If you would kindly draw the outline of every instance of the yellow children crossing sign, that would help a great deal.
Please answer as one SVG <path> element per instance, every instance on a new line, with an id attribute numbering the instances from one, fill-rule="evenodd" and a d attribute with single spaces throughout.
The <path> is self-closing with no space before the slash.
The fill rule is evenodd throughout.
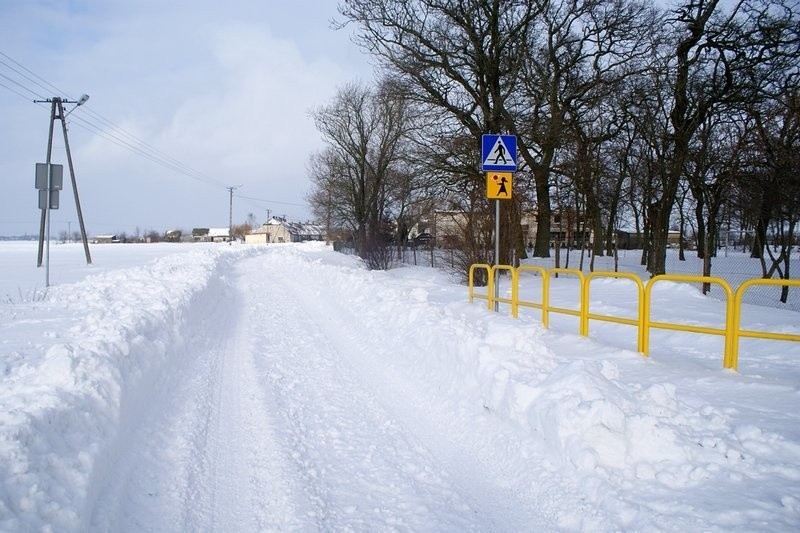
<path id="1" fill-rule="evenodd" d="M 510 172 L 487 172 L 487 199 L 495 199 L 499 200 L 512 198 L 512 178 L 513 174 Z"/>

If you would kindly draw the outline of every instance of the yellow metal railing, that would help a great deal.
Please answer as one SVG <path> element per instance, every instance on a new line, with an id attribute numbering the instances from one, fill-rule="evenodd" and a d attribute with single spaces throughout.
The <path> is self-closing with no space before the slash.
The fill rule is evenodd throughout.
<path id="1" fill-rule="evenodd" d="M 542 324 L 546 329 L 548 326 L 547 313 L 544 312 L 547 304 L 547 299 L 544 295 L 544 290 L 546 287 L 544 279 L 548 277 L 546 269 L 542 267 L 521 265 L 517 269 L 518 275 L 517 279 L 519 283 L 521 273 L 526 271 L 538 273 L 542 279 L 542 296 L 538 303 L 534 302 L 523 301 L 521 300 L 517 302 L 518 307 L 525 307 L 534 308 L 542 310 Z"/>
<path id="2" fill-rule="evenodd" d="M 487 264 L 474 264 L 470 266 L 469 275 L 469 300 L 471 304 L 474 298 L 485 299 L 487 300 L 487 306 L 489 310 L 493 310 L 493 284 L 494 282 L 492 274 L 492 267 Z M 487 280 L 487 293 L 486 295 L 474 293 L 474 274 L 476 269 L 486 270 Z"/>
<path id="3" fill-rule="evenodd" d="M 550 305 L 550 288 L 552 275 L 557 274 L 567 274 L 576 276 L 579 280 L 581 294 L 583 290 L 585 278 L 582 272 L 578 270 L 561 268 L 547 270 L 542 267 L 532 266 L 521 266 L 516 268 L 517 274 L 517 283 L 520 283 L 520 273 L 526 271 L 539 273 L 542 279 L 542 288 L 540 302 L 532 302 L 520 300 L 516 301 L 516 310 L 520 307 L 526 307 L 540 309 L 542 312 L 542 323 L 545 328 L 549 327 L 549 317 L 550 313 L 557 313 L 575 316 L 582 320 L 585 307 L 575 309 L 556 307 Z M 518 288 L 516 292 L 518 296 L 520 292 Z"/>
<path id="4" fill-rule="evenodd" d="M 499 282 L 498 272 L 506 271 L 510 273 L 511 281 L 511 298 L 503 298 L 499 296 L 493 296 L 497 291 L 490 292 L 492 293 L 494 303 L 505 303 L 511 305 L 511 313 L 514 318 L 518 318 L 518 280 L 517 282 L 518 271 L 513 267 L 506 265 L 496 265 L 491 268 L 490 277 L 494 280 L 494 284 Z"/>
<path id="5" fill-rule="evenodd" d="M 800 335 L 762 331 L 742 330 L 740 326 L 742 299 L 745 291 L 755 285 L 789 286 L 800 287 L 800 280 L 762 279 L 753 279 L 742 284 L 734 294 L 729 285 L 724 279 L 716 277 L 681 275 L 662 275 L 653 277 L 645 285 L 638 276 L 631 273 L 609 272 L 594 272 L 586 276 L 579 270 L 559 268 L 549 269 L 536 266 L 522 266 L 515 268 L 505 265 L 473 264 L 469 271 L 469 299 L 487 299 L 487 309 L 494 310 L 497 303 L 510 304 L 512 317 L 518 318 L 519 306 L 542 310 L 541 322 L 545 328 L 549 327 L 549 313 L 559 313 L 579 317 L 579 335 L 588 336 L 590 319 L 637 327 L 637 350 L 646 356 L 649 351 L 650 330 L 654 328 L 703 334 L 710 334 L 724 337 L 723 366 L 734 370 L 738 368 L 739 339 L 743 337 L 800 342 Z M 652 290 L 654 285 L 663 281 L 669 281 L 716 284 L 723 288 L 727 296 L 724 327 L 713 327 L 652 320 Z M 590 312 L 590 290 L 592 281 L 601 277 L 632 280 L 637 287 L 637 314 L 636 318 L 605 315 Z M 557 274 L 566 274 L 578 277 L 580 288 L 579 309 L 550 306 L 551 277 Z M 519 286 L 522 272 L 536 272 L 543 278 L 540 302 L 521 301 Z M 495 296 L 496 273 L 508 270 L 511 280 L 511 298 Z M 474 272 L 479 269 L 487 272 L 487 294 L 474 293 Z"/>
<path id="6" fill-rule="evenodd" d="M 582 328 L 583 320 L 583 315 L 587 308 L 582 306 L 578 310 L 574 309 L 550 306 L 550 288 L 551 276 L 555 274 L 567 274 L 576 276 L 580 284 L 579 302 L 582 303 L 582 295 L 584 291 L 585 281 L 585 277 L 580 270 L 561 268 L 554 268 L 546 271 L 546 274 L 543 279 L 543 325 L 549 324 L 549 313 L 558 313 L 579 317 L 579 334 L 585 335 Z"/>
<path id="7" fill-rule="evenodd" d="M 650 279 L 645 288 L 644 297 L 644 314 L 642 320 L 642 339 L 641 352 L 647 356 L 649 352 L 649 334 L 650 328 L 657 328 L 678 331 L 720 335 L 724 337 L 724 345 L 723 366 L 730 369 L 728 365 L 730 358 L 730 343 L 733 318 L 733 294 L 731 288 L 725 280 L 715 277 L 683 275 L 659 275 Z M 725 291 L 727 296 L 726 305 L 725 328 L 716 328 L 678 323 L 657 322 L 651 320 L 652 301 L 651 296 L 653 286 L 660 281 L 677 281 L 703 283 L 712 283 L 720 285 Z"/>
<path id="8" fill-rule="evenodd" d="M 749 280 L 741 285 L 737 290 L 734 299 L 734 314 L 732 324 L 731 340 L 730 342 L 731 348 L 728 368 L 738 369 L 738 359 L 739 339 L 742 337 L 800 342 L 800 335 L 794 334 L 785 334 L 761 331 L 741 330 L 741 306 L 744 293 L 751 287 L 755 285 L 776 286 L 787 286 L 800 287 L 800 280 L 770 279 L 757 278 Z"/>
<path id="9" fill-rule="evenodd" d="M 645 314 L 644 309 L 644 286 L 638 275 L 632 273 L 608 272 L 599 271 L 590 273 L 586 278 L 585 289 L 582 293 L 582 303 L 581 308 L 587 310 L 583 316 L 582 331 L 583 335 L 588 336 L 589 328 L 589 320 L 596 320 L 634 326 L 637 328 L 637 350 L 644 353 L 643 346 L 643 318 Z M 632 318 L 603 315 L 590 312 L 590 291 L 591 281 L 600 277 L 622 279 L 628 279 L 634 282 L 638 290 L 637 297 L 637 314 L 636 318 Z"/>

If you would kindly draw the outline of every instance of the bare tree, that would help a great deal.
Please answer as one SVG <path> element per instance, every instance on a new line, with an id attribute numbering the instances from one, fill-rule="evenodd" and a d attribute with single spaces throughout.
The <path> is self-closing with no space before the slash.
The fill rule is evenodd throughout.
<path id="1" fill-rule="evenodd" d="M 528 60 L 525 64 L 513 108 L 518 134 L 524 139 L 523 146 L 528 147 L 521 155 L 536 177 L 537 200 L 548 191 L 558 158 L 573 160 L 572 176 L 587 201 L 596 237 L 596 251 L 602 253 L 604 228 L 601 215 L 604 183 L 601 168 L 603 161 L 600 145 L 613 138 L 619 113 L 615 95 L 625 79 L 641 71 L 652 54 L 652 46 L 647 29 L 655 25 L 655 12 L 644 3 L 625 0 L 559 0 L 546 3 L 527 44 Z M 538 225 L 544 230 L 543 219 L 550 213 L 537 201 Z M 538 237 L 549 240 L 547 233 Z M 558 156 L 559 150 L 567 154 Z"/>
<path id="2" fill-rule="evenodd" d="M 310 172 L 315 187 L 309 197 L 317 215 L 328 221 L 335 219 L 353 228 L 357 253 L 364 259 L 369 259 L 371 246 L 377 246 L 383 233 L 389 189 L 389 181 L 400 156 L 400 143 L 408 128 L 408 107 L 403 99 L 384 85 L 375 90 L 354 82 L 340 89 L 330 104 L 315 109 L 311 114 L 327 145 L 326 149 L 312 158 Z"/>
<path id="3" fill-rule="evenodd" d="M 346 20 L 358 24 L 357 42 L 381 61 L 383 66 L 406 82 L 410 97 L 422 104 L 452 116 L 472 137 L 472 150 L 479 152 L 479 137 L 485 133 L 513 132 L 513 118 L 506 105 L 526 57 L 524 51 L 534 19 L 539 13 L 544 2 L 519 0 L 344 0 L 339 9 Z M 496 261 L 508 263 L 512 242 L 522 244 L 519 204 L 511 201 L 502 212 L 501 255 Z M 549 195 L 546 183 L 537 189 L 537 201 L 540 209 L 549 213 Z M 468 179 L 477 184 L 483 181 L 477 167 L 472 167 Z M 549 215 L 544 217 L 541 228 L 545 234 L 549 233 Z M 546 256 L 549 249 L 545 246 L 536 248 L 536 254 Z M 518 144 L 522 153 L 527 149 L 523 144 Z"/>
<path id="4" fill-rule="evenodd" d="M 664 155 L 657 167 L 657 194 L 648 207 L 652 239 L 652 256 L 648 268 L 652 275 L 664 274 L 668 231 L 680 181 L 685 175 L 691 145 L 702 125 L 721 107 L 756 100 L 759 87 L 775 68 L 779 68 L 785 54 L 776 47 L 785 37 L 787 25 L 796 25 L 796 15 L 781 0 L 739 1 L 726 13 L 719 6 L 719 0 L 687 0 L 675 8 L 670 23 L 674 38 L 671 45 L 665 48 L 668 60 L 667 70 L 662 80 L 667 82 L 668 92 L 662 103 L 669 116 L 668 126 L 659 152 Z"/>
<path id="5" fill-rule="evenodd" d="M 745 157 L 744 169 L 739 185 L 750 200 L 749 207 L 754 211 L 755 227 L 755 240 L 752 255 L 761 259 L 764 278 L 768 278 L 777 273 L 780 278 L 789 279 L 791 251 L 796 244 L 796 233 L 800 220 L 800 81 L 796 72 L 789 72 L 774 99 L 752 106 L 750 110 L 753 124 Z M 780 300 L 785 303 L 788 296 L 788 286 L 782 289 Z M 773 247 L 769 247 L 770 233 Z M 767 255 L 771 261 L 767 267 Z"/>
<path id="6" fill-rule="evenodd" d="M 688 186 L 694 198 L 695 219 L 697 230 L 697 252 L 699 257 L 703 259 L 703 276 L 711 276 L 712 257 L 716 256 L 720 218 L 725 202 L 729 197 L 737 172 L 738 153 L 744 133 L 742 115 L 723 111 L 709 115 L 700 127 L 696 136 L 689 148 L 686 164 Z M 703 293 L 710 291 L 710 284 L 703 284 Z"/>

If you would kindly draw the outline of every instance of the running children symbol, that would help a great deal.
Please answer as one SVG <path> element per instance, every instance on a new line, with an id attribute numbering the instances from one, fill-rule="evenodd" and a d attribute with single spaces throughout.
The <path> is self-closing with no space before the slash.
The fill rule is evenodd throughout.
<path id="1" fill-rule="evenodd" d="M 505 199 L 511 199 L 512 195 L 512 173 L 508 172 L 489 172 L 487 175 L 487 198 L 500 200 Z"/>

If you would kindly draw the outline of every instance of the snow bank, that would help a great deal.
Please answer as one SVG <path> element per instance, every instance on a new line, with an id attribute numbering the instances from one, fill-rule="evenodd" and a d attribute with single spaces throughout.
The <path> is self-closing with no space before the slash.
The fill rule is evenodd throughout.
<path id="1" fill-rule="evenodd" d="M 795 425 L 799 401 L 796 383 L 788 389 L 779 381 L 753 393 L 752 378 L 721 370 L 721 358 L 709 372 L 677 361 L 657 362 L 627 350 L 614 349 L 574 336 L 561 334 L 487 311 L 482 303 L 467 304 L 466 288 L 454 285 L 443 273 L 425 268 L 403 268 L 387 272 L 366 272 L 356 260 L 299 250 L 287 251 L 279 261 L 303 282 L 310 301 L 341 303 L 337 306 L 322 305 L 325 313 L 351 314 L 358 331 L 347 333 L 365 346 L 358 361 L 367 377 L 386 389 L 386 402 L 420 404 L 427 415 L 440 414 L 438 430 L 459 433 L 455 440 L 472 440 L 476 448 L 490 446 L 507 454 L 491 466 L 503 470 L 514 490 L 541 492 L 546 489 L 530 487 L 532 478 L 567 480 L 560 496 L 577 500 L 574 513 L 560 507 L 560 526 L 567 529 L 762 529 L 792 530 L 800 525 L 797 491 L 800 474 L 800 435 Z M 664 307 L 687 320 L 719 319 L 720 302 L 696 297 L 697 292 L 673 283 Z M 495 437 L 470 434 L 469 426 L 496 431 Z M 794 361 L 792 375 L 797 376 L 800 362 Z M 692 313 L 688 313 L 684 298 L 690 298 Z M 409 408 L 409 420 L 420 415 Z M 706 341 L 694 339 L 701 350 Z"/>
<path id="2" fill-rule="evenodd" d="M 219 295 L 223 266 L 244 254 L 258 253 L 259 248 L 202 248 L 162 258 L 145 266 L 107 271 L 73 284 L 54 287 L 40 301 L 12 304 L 2 309 L 3 354 L 0 402 L 0 531 L 38 529 L 56 531 L 78 531 L 87 529 L 85 507 L 91 500 L 93 478 L 101 473 L 105 453 L 120 431 L 121 413 L 134 410 L 149 382 L 172 358 L 181 357 L 182 330 L 197 301 Z"/>
<path id="3" fill-rule="evenodd" d="M 800 526 L 800 392 L 800 358 L 794 345 L 748 350 L 746 359 L 757 374 L 725 372 L 717 355 L 712 366 L 699 365 L 672 336 L 661 336 L 662 348 L 652 358 L 487 311 L 482 303 L 468 304 L 466 289 L 432 268 L 408 267 L 385 272 L 368 272 L 357 259 L 333 253 L 319 243 L 300 246 L 214 247 L 168 256 L 143 266 L 113 270 L 53 289 L 44 299 L 0 306 L 0 369 L 0 530 L 84 531 L 111 453 L 145 402 L 158 373 L 180 372 L 181 362 L 192 355 L 186 335 L 204 325 L 209 307 L 228 294 L 231 266 L 244 255 L 259 254 L 265 272 L 280 272 L 288 290 L 296 291 L 315 321 L 352 351 L 350 362 L 403 423 L 431 448 L 446 470 L 466 483 L 488 483 L 511 514 L 519 511 L 514 502 L 533 502 L 536 511 L 563 530 L 797 530 Z M 696 298 L 678 286 L 666 290 L 665 306 L 688 320 L 714 318 L 719 302 Z M 700 339 L 691 344 L 698 353 L 718 351 L 716 344 Z M 769 324 L 770 309 L 759 315 L 752 307 L 753 320 Z"/>

